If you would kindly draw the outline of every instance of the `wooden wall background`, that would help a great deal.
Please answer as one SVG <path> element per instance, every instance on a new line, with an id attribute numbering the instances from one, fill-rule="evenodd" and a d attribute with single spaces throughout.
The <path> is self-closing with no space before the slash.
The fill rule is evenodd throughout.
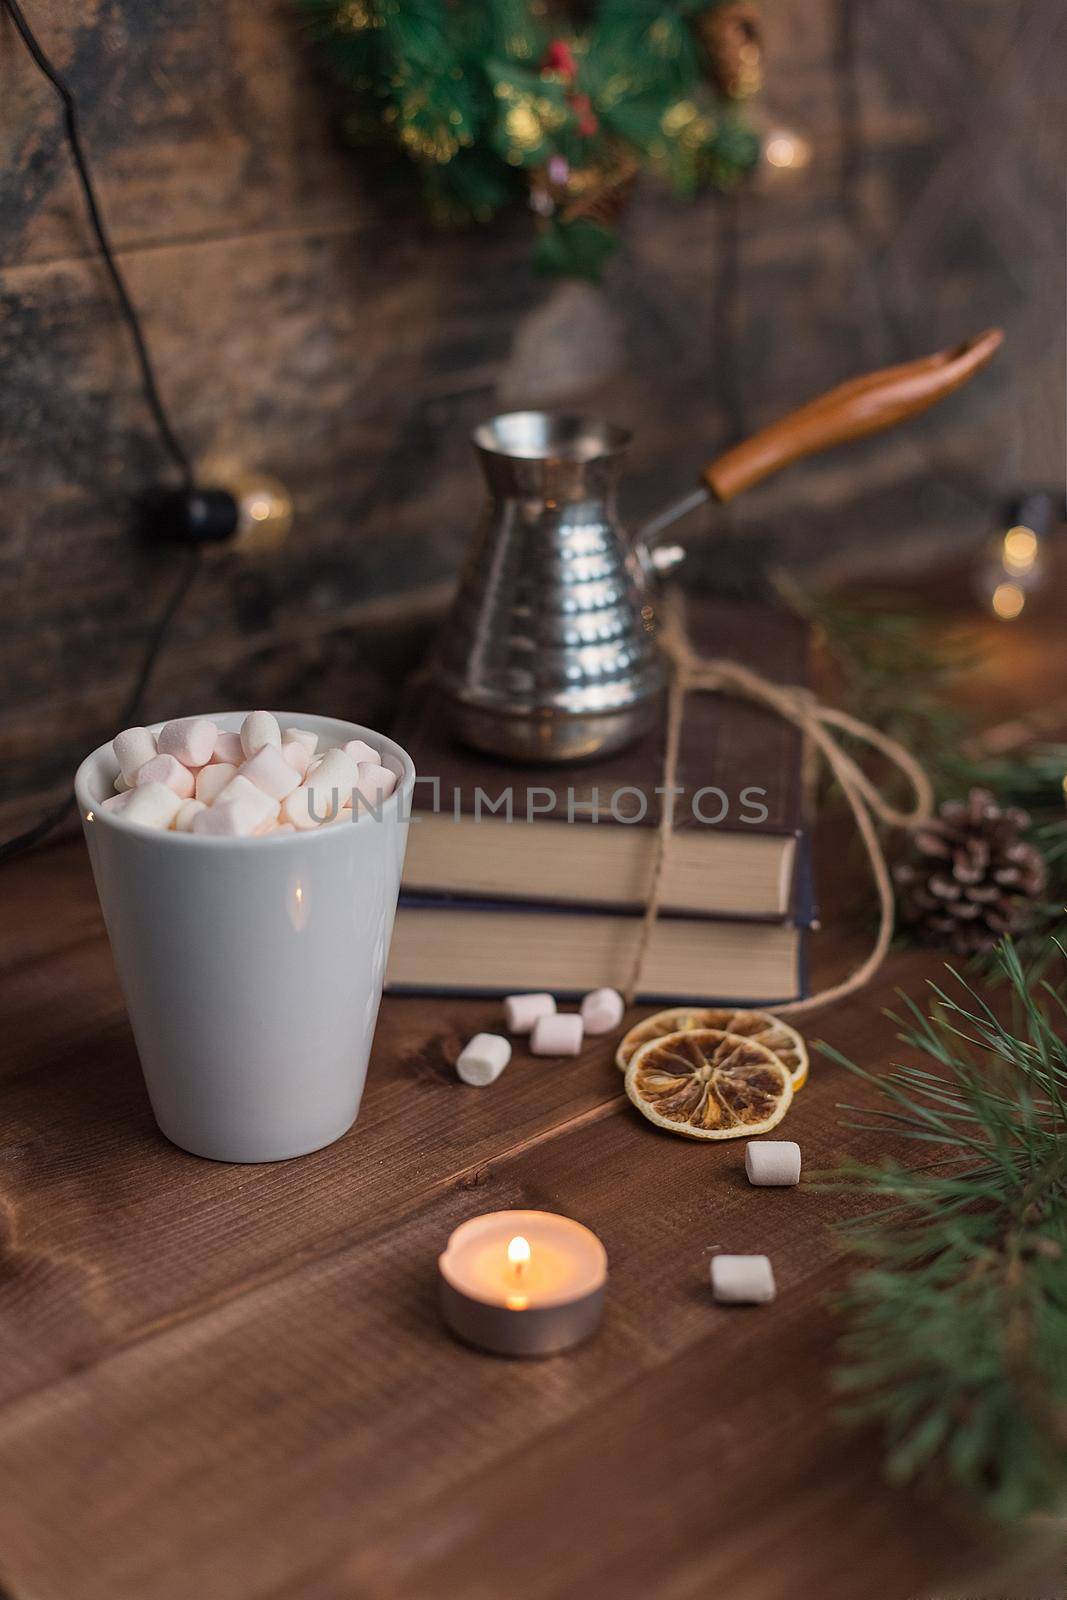
<path id="1" fill-rule="evenodd" d="M 993 321 L 1008 327 L 1009 346 L 993 373 L 921 427 L 793 471 L 720 522 L 713 561 L 751 562 L 744 549 L 832 572 L 923 559 L 947 542 L 982 538 L 996 497 L 1018 484 L 1062 480 L 1064 16 L 1060 0 L 766 0 L 769 112 L 812 138 L 815 160 L 805 173 L 761 183 L 738 201 L 685 204 L 646 186 L 626 219 L 626 244 L 603 289 L 541 283 L 529 273 L 526 218 L 485 233 L 437 235 L 333 138 L 330 88 L 316 71 L 285 0 L 24 0 L 30 19 L 77 93 L 101 195 L 181 433 L 196 457 L 264 466 L 284 478 L 299 515 L 287 549 L 271 558 L 213 557 L 189 602 L 152 688 L 157 716 L 244 700 L 382 719 L 448 589 L 478 490 L 466 438 L 474 422 L 501 405 L 559 403 L 603 408 L 639 430 L 624 505 L 633 518 L 682 487 L 716 446 L 855 370 L 944 345 Z M 3 594 L 0 683 L 4 832 L 63 788 L 76 758 L 110 732 L 150 623 L 173 581 L 175 555 L 142 550 L 128 537 L 129 503 L 162 466 L 126 338 L 89 237 L 51 94 L 0 17 L 0 528 Z"/>

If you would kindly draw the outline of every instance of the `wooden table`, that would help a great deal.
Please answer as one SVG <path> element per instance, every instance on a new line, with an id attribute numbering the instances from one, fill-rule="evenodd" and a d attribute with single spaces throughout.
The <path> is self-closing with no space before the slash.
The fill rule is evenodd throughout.
<path id="1" fill-rule="evenodd" d="M 6 969 L 0 1063 L 0 1587 L 22 1600 L 541 1600 L 704 1600 L 856 1600 L 927 1596 L 944 1578 L 965 1581 L 967 1595 L 1054 1593 L 1038 1586 L 993 1588 L 987 1539 L 955 1509 L 883 1486 L 877 1439 L 836 1425 L 828 1383 L 837 1324 L 827 1301 L 847 1274 L 830 1226 L 855 1203 L 807 1191 L 753 1191 L 744 1183 L 742 1143 L 707 1149 L 657 1132 L 630 1108 L 611 1060 L 613 1040 L 593 1040 L 573 1063 L 535 1062 L 522 1047 L 501 1082 L 485 1092 L 459 1085 L 449 1065 L 465 1035 L 498 1023 L 495 1003 L 385 1000 L 359 1123 L 334 1147 L 286 1165 L 226 1166 L 186 1156 L 154 1130 L 80 840 L 23 858 L 5 869 L 0 951 Z M 608 1310 L 600 1336 L 576 1352 L 545 1362 L 510 1362 L 475 1354 L 446 1335 L 435 1304 L 434 1260 L 451 1228 L 472 1213 L 508 1206 L 546 1207 L 576 1216 L 601 1234 L 612 1262 Z M 939 957 L 898 953 L 866 994 L 817 1015 L 809 1030 L 877 1071 L 895 1056 L 894 1028 L 879 1014 L 899 983 L 916 993 Z M 783 1131 L 800 1141 L 811 1167 L 888 1147 L 842 1130 L 838 1102 L 858 1095 L 844 1071 L 819 1060 Z M 708 1257 L 715 1245 L 773 1255 L 780 1297 L 768 1308 L 719 1309 L 708 1296 Z M 852 935 L 825 933 L 817 943 L 823 976 L 860 951 Z"/>

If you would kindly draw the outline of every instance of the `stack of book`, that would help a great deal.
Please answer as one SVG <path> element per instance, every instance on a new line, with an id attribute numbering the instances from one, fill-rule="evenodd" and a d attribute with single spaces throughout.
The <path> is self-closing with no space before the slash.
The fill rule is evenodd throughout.
<path id="1" fill-rule="evenodd" d="M 451 742 L 443 708 L 425 690 L 410 706 L 395 734 L 413 757 L 419 778 L 388 973 L 391 991 L 485 994 L 538 990 L 576 996 L 598 986 L 624 987 L 632 969 L 651 875 L 661 805 L 672 805 L 673 836 L 662 878 L 660 911 L 645 959 L 640 998 L 650 1001 L 774 1005 L 804 995 L 804 932 L 814 921 L 809 853 L 803 822 L 801 737 L 793 727 L 766 709 L 724 696 L 693 692 L 687 700 L 675 794 L 668 803 L 663 793 L 663 727 L 622 752 L 581 765 L 535 769 L 498 762 Z M 697 652 L 739 660 L 778 682 L 806 681 L 806 630 L 795 618 L 775 611 L 703 601 L 691 604 L 688 625 Z"/>

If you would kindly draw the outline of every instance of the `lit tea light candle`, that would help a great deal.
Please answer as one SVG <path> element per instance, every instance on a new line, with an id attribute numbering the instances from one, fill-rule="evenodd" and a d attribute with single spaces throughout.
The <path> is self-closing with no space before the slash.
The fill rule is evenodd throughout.
<path id="1" fill-rule="evenodd" d="M 541 1211 L 502 1211 L 474 1218 L 454 1230 L 438 1262 L 442 1310 L 448 1326 L 461 1340 L 493 1353 L 518 1356 L 550 1355 L 566 1350 L 592 1334 L 601 1319 L 607 1274 L 607 1256 L 601 1241 L 591 1230 L 567 1217 Z"/>

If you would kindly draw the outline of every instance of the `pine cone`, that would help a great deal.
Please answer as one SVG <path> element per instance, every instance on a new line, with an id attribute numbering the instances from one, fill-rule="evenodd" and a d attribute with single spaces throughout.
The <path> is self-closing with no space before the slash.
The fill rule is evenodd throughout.
<path id="1" fill-rule="evenodd" d="M 957 955 L 968 956 L 991 947 L 1004 936 L 1020 929 L 1047 885 L 1047 869 L 1039 850 L 1019 837 L 1031 822 L 1027 813 L 1016 808 L 1001 808 L 989 791 L 975 788 L 966 801 L 945 802 L 935 819 L 913 831 L 912 842 L 918 859 L 898 865 L 894 871 L 902 917 L 926 942 L 948 946 Z"/>

